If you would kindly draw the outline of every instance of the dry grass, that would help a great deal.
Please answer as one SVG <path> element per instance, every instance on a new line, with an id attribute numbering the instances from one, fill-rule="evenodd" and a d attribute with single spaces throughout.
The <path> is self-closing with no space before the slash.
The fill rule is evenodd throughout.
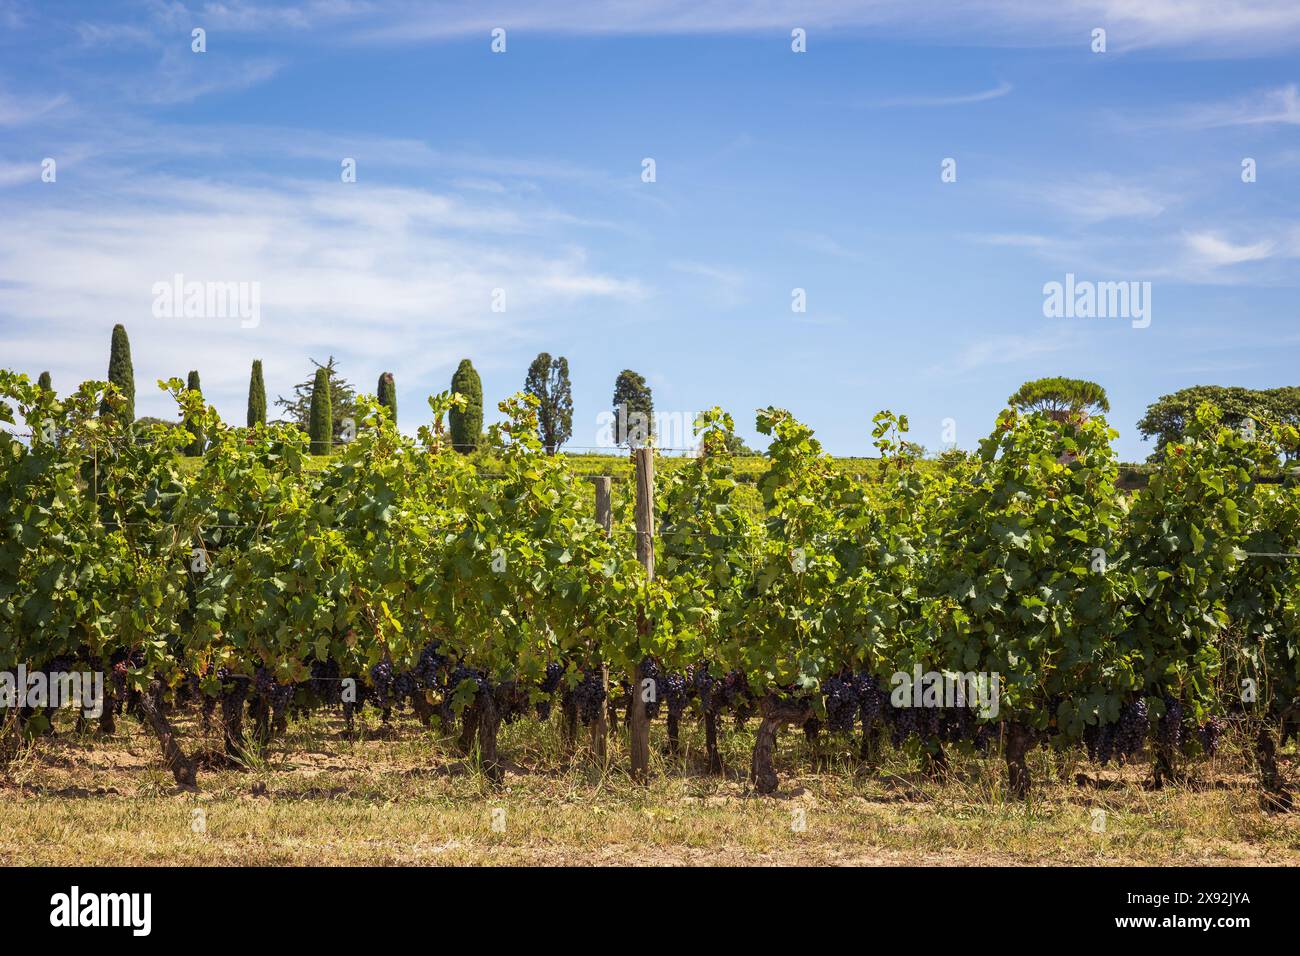
<path id="1" fill-rule="evenodd" d="M 1018 864 L 1300 864 L 1300 814 L 1264 814 L 1239 754 L 1194 766 L 1192 782 L 1153 793 L 1142 786 L 1146 765 L 1102 771 L 1038 750 L 1032 761 L 1038 791 L 1028 807 L 1003 801 L 999 764 L 954 758 L 951 777 L 942 783 L 927 779 L 909 754 L 891 754 L 873 771 L 849 757 L 847 743 L 826 742 L 819 762 L 800 734 L 783 733 L 779 762 L 783 787 L 777 798 L 756 798 L 744 780 L 752 734 L 742 731 L 723 737 L 730 774 L 721 779 L 703 773 L 698 731 L 689 721 L 684 728 L 688 752 L 679 761 L 664 757 L 655 736 L 655 778 L 649 787 L 634 787 L 622 771 L 621 741 L 613 744 L 611 769 L 598 768 L 588 755 L 564 756 L 554 724 L 518 723 L 503 732 L 503 754 L 511 761 L 503 788 L 494 791 L 473 763 L 456 755 L 452 740 L 405 719 L 382 731 L 373 720 L 358 738 L 343 738 L 337 718 L 320 716 L 298 725 L 251 768 L 201 771 L 199 793 L 180 792 L 162 765 L 157 744 L 131 720 L 122 719 L 114 739 L 75 735 L 69 728 L 17 756 L 0 791 L 0 863 L 154 865 L 518 864 L 959 865 Z M 217 747 L 216 738 L 202 740 L 191 718 L 183 718 L 187 745 Z M 1104 791 L 1075 784 L 1079 771 L 1119 784 Z M 1104 832 L 1094 832 L 1094 809 L 1106 810 Z M 1288 752 L 1284 761 L 1295 776 L 1296 755 Z"/>

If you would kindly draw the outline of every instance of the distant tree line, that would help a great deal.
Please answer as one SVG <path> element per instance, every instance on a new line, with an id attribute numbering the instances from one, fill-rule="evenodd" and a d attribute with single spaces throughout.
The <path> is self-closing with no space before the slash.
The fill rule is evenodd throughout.
<path id="1" fill-rule="evenodd" d="M 1222 409 L 1226 423 L 1243 428 L 1247 423 L 1300 425 L 1300 385 L 1258 390 L 1236 386 L 1196 385 L 1159 397 L 1136 425 L 1141 436 L 1157 441 L 1153 461 L 1183 436 L 1198 405 L 1208 401 Z M 312 359 L 313 374 L 275 402 L 282 413 L 280 421 L 294 423 L 309 435 L 313 454 L 328 454 L 356 413 L 356 390 L 342 375 L 332 354 L 324 364 Z M 527 369 L 523 391 L 537 400 L 539 437 L 548 453 L 556 454 L 573 436 L 573 398 L 567 358 L 541 351 Z M 1050 376 L 1026 382 L 1008 398 L 1008 404 L 1028 414 L 1043 414 L 1053 417 L 1110 412 L 1110 404 L 1104 388 L 1093 381 Z M 193 437 L 186 453 L 200 456 L 206 444 L 196 425 L 135 417 L 135 386 L 130 344 L 124 325 L 118 324 L 112 329 L 107 380 L 116 388 L 118 399 L 102 403 L 100 415 L 119 415 L 141 424 L 185 425 Z M 654 436 L 654 405 L 652 391 L 644 376 L 626 368 L 615 378 L 613 402 L 616 444 L 634 444 Z M 462 359 L 451 379 L 450 388 L 465 397 L 465 405 L 450 412 L 449 425 L 454 448 L 467 454 L 478 449 L 483 441 L 483 392 L 481 379 L 470 359 Z M 262 360 L 254 360 L 250 374 L 246 421 L 249 428 L 265 424 L 268 418 Z M 383 372 L 375 388 L 379 406 L 397 420 L 397 396 L 393 372 Z M 190 370 L 186 383 L 189 390 L 202 391 L 198 370 Z M 37 381 L 41 388 L 54 390 L 49 371 L 43 371 Z M 750 453 L 742 441 L 734 435 L 730 450 L 736 453 Z"/>

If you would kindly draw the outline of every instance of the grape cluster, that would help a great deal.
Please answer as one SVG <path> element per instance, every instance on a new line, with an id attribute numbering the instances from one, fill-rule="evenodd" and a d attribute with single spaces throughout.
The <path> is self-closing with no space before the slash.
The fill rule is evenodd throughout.
<path id="1" fill-rule="evenodd" d="M 323 661 L 316 660 L 311 663 L 309 686 L 311 693 L 319 700 L 327 704 L 338 703 L 341 697 L 340 671 L 337 662 L 333 660 Z"/>
<path id="2" fill-rule="evenodd" d="M 565 666 L 557 662 L 549 662 L 546 667 L 546 671 L 539 685 L 542 693 L 549 696 L 545 699 L 538 701 L 536 705 L 536 710 L 538 718 L 543 721 L 549 718 L 552 706 L 552 702 L 549 695 L 553 695 L 559 688 L 565 672 Z"/>
<path id="3" fill-rule="evenodd" d="M 545 673 L 541 682 L 541 689 L 544 694 L 553 694 L 559 688 L 566 670 L 565 666 L 558 662 L 549 662 L 546 667 Z"/>
<path id="4" fill-rule="evenodd" d="M 888 699 L 874 675 L 867 672 L 860 672 L 855 677 L 854 682 L 860 710 L 860 718 L 865 730 L 885 718 Z"/>
<path id="5" fill-rule="evenodd" d="M 1161 748 L 1168 751 L 1176 751 L 1181 745 L 1183 734 L 1183 727 L 1184 709 L 1180 701 L 1166 695 L 1163 700 L 1165 710 L 1157 724 L 1157 740 Z"/>
<path id="6" fill-rule="evenodd" d="M 943 725 L 945 709 L 941 707 L 922 707 L 920 717 L 920 726 L 923 739 L 936 741 L 943 739 L 944 729 Z"/>
<path id="7" fill-rule="evenodd" d="M 585 724 L 593 722 L 599 717 L 601 709 L 606 697 L 606 692 L 599 670 L 583 671 L 583 678 L 571 692 L 571 698 L 577 708 L 580 720 Z"/>
<path id="8" fill-rule="evenodd" d="M 1083 740 L 1090 759 L 1104 767 L 1108 764 L 1114 755 L 1117 736 L 1117 725 L 1113 723 L 1107 723 L 1086 726 L 1083 735 Z"/>
<path id="9" fill-rule="evenodd" d="M 1207 755 L 1213 756 L 1217 751 L 1220 740 L 1226 727 L 1225 721 L 1219 717 L 1211 717 L 1206 723 L 1199 726 L 1197 732 L 1202 748 Z"/>
<path id="10" fill-rule="evenodd" d="M 1123 707 L 1115 732 L 1114 751 L 1121 756 L 1128 758 L 1136 756 L 1141 750 L 1149 730 L 1149 717 L 1148 708 L 1145 698 L 1139 697 Z"/>
<path id="11" fill-rule="evenodd" d="M 853 675 L 847 673 L 829 676 L 823 683 L 822 688 L 824 696 L 828 730 L 833 733 L 853 733 L 860 706 L 857 681 Z"/>
<path id="12" fill-rule="evenodd" d="M 734 713 L 737 727 L 742 726 L 747 717 L 752 714 L 754 707 L 754 697 L 749 687 L 747 677 L 743 671 L 734 670 L 727 673 L 720 682 L 712 701 L 717 711 L 729 709 Z"/>
<path id="13" fill-rule="evenodd" d="M 276 684 L 275 680 L 271 672 L 266 667 L 258 667 L 255 672 L 254 679 L 254 689 L 257 695 L 265 700 L 269 700 L 274 692 Z"/>
<path id="14" fill-rule="evenodd" d="M 662 670 L 657 661 L 648 657 L 643 659 L 640 670 L 641 681 L 649 680 L 653 681 L 653 692 L 650 699 L 645 704 L 645 711 L 648 719 L 652 720 L 657 717 L 664 690 L 664 676 Z M 639 687 L 637 693 L 643 693 Z"/>
<path id="15" fill-rule="evenodd" d="M 950 708 L 945 707 L 938 710 L 939 729 L 936 736 L 941 741 L 954 744 L 963 741 L 970 740 L 975 730 L 975 718 L 972 709 L 966 706 L 955 706 Z"/>
<path id="16" fill-rule="evenodd" d="M 890 716 L 890 732 L 892 745 L 900 748 L 912 735 L 922 735 L 922 725 L 920 717 L 920 708 L 909 707 L 891 707 L 888 712 Z"/>
<path id="17" fill-rule="evenodd" d="M 486 676 L 476 669 L 468 667 L 463 664 L 458 664 L 451 673 L 447 687 L 449 692 L 454 695 L 455 690 L 466 680 L 473 680 L 480 692 L 489 690 L 490 686 Z"/>
<path id="18" fill-rule="evenodd" d="M 712 709 L 714 691 L 718 683 L 712 676 L 707 663 L 698 663 L 691 668 L 689 675 L 689 680 L 694 692 L 699 698 L 702 707 L 706 712 Z"/>
<path id="19" fill-rule="evenodd" d="M 270 700 L 273 715 L 278 716 L 284 712 L 293 698 L 295 691 L 295 686 L 291 683 L 276 684 L 271 691 Z"/>
<path id="20" fill-rule="evenodd" d="M 252 683 L 252 688 L 256 695 L 269 706 L 273 717 L 278 720 L 285 712 L 294 695 L 295 687 L 292 683 L 281 684 L 277 682 L 271 670 L 263 666 L 256 669 Z"/>
<path id="21" fill-rule="evenodd" d="M 389 707 L 392 695 L 395 675 L 393 667 L 390 661 L 384 660 L 373 666 L 370 671 L 370 679 L 373 687 L 376 706 L 383 708 Z"/>
<path id="22" fill-rule="evenodd" d="M 217 677 L 223 683 L 222 700 L 228 705 L 239 703 L 242 707 L 242 702 L 249 690 L 250 680 L 245 676 L 236 674 L 226 668 L 220 668 L 217 672 Z"/>
<path id="23" fill-rule="evenodd" d="M 447 661 L 446 656 L 440 653 L 440 644 L 436 641 L 432 641 L 423 648 L 418 659 L 414 673 L 414 678 L 420 689 L 431 690 L 437 687 L 439 673 Z"/>
<path id="24" fill-rule="evenodd" d="M 392 684 L 392 695 L 395 702 L 404 701 L 415 696 L 418 690 L 417 680 L 410 672 L 403 672 L 395 675 Z"/>
<path id="25" fill-rule="evenodd" d="M 679 673 L 667 673 L 660 685 L 662 689 L 663 699 L 667 707 L 670 717 L 678 718 L 684 710 L 688 697 L 689 688 L 685 676 Z"/>

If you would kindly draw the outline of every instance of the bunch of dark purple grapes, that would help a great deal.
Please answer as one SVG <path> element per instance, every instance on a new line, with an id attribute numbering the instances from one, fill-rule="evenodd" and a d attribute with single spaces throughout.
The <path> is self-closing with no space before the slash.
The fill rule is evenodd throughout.
<path id="1" fill-rule="evenodd" d="M 565 670 L 565 666 L 557 662 L 549 662 L 546 667 L 546 671 L 539 685 L 541 692 L 548 696 L 536 704 L 537 717 L 541 720 L 545 720 L 549 718 L 552 706 L 551 696 L 559 689 Z"/>
<path id="2" fill-rule="evenodd" d="M 722 680 L 717 697 L 721 699 L 722 706 L 730 709 L 734 713 L 737 726 L 741 726 L 754 709 L 754 698 L 749 686 L 746 674 L 742 671 L 734 670 L 727 673 Z"/>
<path id="3" fill-rule="evenodd" d="M 706 711 L 711 711 L 714 701 L 714 692 L 718 684 L 717 680 L 711 676 L 708 664 L 703 662 L 693 665 L 689 674 L 689 681 L 694 692 L 699 698 L 702 709 Z"/>
<path id="4" fill-rule="evenodd" d="M 1117 735 L 1117 723 L 1100 723 L 1086 726 L 1083 735 L 1083 740 L 1090 759 L 1104 767 L 1108 764 L 1114 754 Z"/>
<path id="5" fill-rule="evenodd" d="M 1206 754 L 1212 756 L 1216 754 L 1221 739 L 1226 728 L 1226 722 L 1221 718 L 1216 716 L 1211 718 L 1204 724 L 1200 725 L 1197 729 L 1197 734 L 1202 747 Z"/>
<path id="6" fill-rule="evenodd" d="M 390 661 L 384 660 L 373 666 L 369 674 L 373 690 L 375 704 L 383 709 L 389 707 L 393 694 L 393 687 L 395 675 L 393 667 Z"/>
<path id="7" fill-rule="evenodd" d="M 529 695 L 526 689 L 514 680 L 497 685 L 494 691 L 494 701 L 497 708 L 499 719 L 505 724 L 511 724 L 526 715 L 528 711 Z"/>
<path id="8" fill-rule="evenodd" d="M 422 649 L 414 671 L 414 678 L 420 688 L 426 690 L 433 690 L 437 688 L 439 675 L 447 660 L 445 656 L 440 653 L 440 645 L 438 641 L 432 641 Z"/>
<path id="9" fill-rule="evenodd" d="M 222 683 L 222 700 L 225 705 L 232 705 L 244 701 L 251 687 L 252 683 L 248 677 L 234 673 L 226 668 L 218 668 L 217 677 Z"/>
<path id="10" fill-rule="evenodd" d="M 1145 698 L 1139 697 L 1125 705 L 1121 711 L 1120 718 L 1116 726 L 1114 742 L 1114 752 L 1120 756 L 1127 758 L 1135 757 L 1141 751 L 1149 730 L 1149 713 Z"/>
<path id="11" fill-rule="evenodd" d="M 934 741 L 941 739 L 942 727 L 943 707 L 921 707 L 918 721 L 919 731 L 922 739 Z"/>
<path id="12" fill-rule="evenodd" d="M 408 672 L 403 672 L 395 675 L 392 684 L 392 698 L 395 703 L 399 703 L 415 696 L 419 689 L 415 676 Z"/>
<path id="13" fill-rule="evenodd" d="M 485 675 L 477 669 L 459 663 L 453 670 L 449 678 L 447 688 L 450 694 L 454 695 L 457 688 L 466 680 L 473 680 L 476 684 L 479 692 L 487 691 L 491 688 Z"/>
<path id="14" fill-rule="evenodd" d="M 316 660 L 311 663 L 309 683 L 310 691 L 315 698 L 326 704 L 337 704 L 341 698 L 341 691 L 340 672 L 337 662 L 333 660 L 322 661 Z"/>
<path id="15" fill-rule="evenodd" d="M 675 719 L 680 717 L 685 708 L 688 698 L 689 688 L 685 676 L 679 673 L 667 673 L 660 684 L 669 716 Z"/>
<path id="16" fill-rule="evenodd" d="M 270 701 L 276 686 L 276 681 L 270 670 L 264 667 L 258 667 L 255 672 L 254 679 L 254 691 L 262 700 Z"/>
<path id="17" fill-rule="evenodd" d="M 833 733 L 853 733 L 860 706 L 857 681 L 851 673 L 846 672 L 830 676 L 822 683 L 828 730 Z"/>
<path id="18" fill-rule="evenodd" d="M 888 699 L 874 675 L 864 671 L 854 675 L 855 690 L 859 703 L 859 715 L 865 731 L 884 718 L 889 704 Z"/>
<path id="19" fill-rule="evenodd" d="M 585 724 L 589 724 L 598 718 L 607 693 L 599 670 L 588 670 L 583 672 L 583 678 L 571 692 L 573 700 L 577 708 L 580 721 Z"/>
<path id="20" fill-rule="evenodd" d="M 905 707 L 892 707 L 888 709 L 891 740 L 894 747 L 901 747 L 912 735 L 922 735 L 922 722 L 920 718 L 919 708 L 909 706 Z"/>
<path id="21" fill-rule="evenodd" d="M 644 681 L 649 680 L 653 682 L 652 691 L 645 703 L 645 710 L 648 719 L 652 720 L 657 717 L 664 690 L 664 675 L 661 667 L 653 658 L 647 657 L 642 660 L 640 671 L 642 684 L 637 693 L 645 694 L 645 689 Z"/>
<path id="22" fill-rule="evenodd" d="M 975 731 L 975 718 L 971 707 L 958 705 L 951 707 L 945 707 L 938 710 L 939 726 L 937 738 L 944 742 L 954 744 L 971 739 Z"/>
<path id="23" fill-rule="evenodd" d="M 1163 750 L 1176 751 L 1180 748 L 1183 736 L 1183 729 L 1184 709 L 1182 703 L 1167 695 L 1163 698 L 1164 708 L 1164 713 L 1157 722 L 1157 740 L 1159 745 Z"/>
<path id="24" fill-rule="evenodd" d="M 295 693 L 295 685 L 291 683 L 275 684 L 270 695 L 270 703 L 273 715 L 277 717 L 285 712 Z"/>

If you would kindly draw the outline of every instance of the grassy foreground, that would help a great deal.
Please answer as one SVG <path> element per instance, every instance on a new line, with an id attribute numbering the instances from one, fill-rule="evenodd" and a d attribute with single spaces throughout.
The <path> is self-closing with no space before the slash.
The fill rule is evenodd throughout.
<path id="1" fill-rule="evenodd" d="M 729 732 L 722 738 L 730 775 L 722 779 L 703 774 L 702 739 L 692 721 L 684 724 L 685 757 L 671 761 L 661 751 L 660 725 L 652 742 L 655 777 L 649 787 L 634 787 L 622 771 L 621 742 L 615 741 L 608 772 L 582 752 L 570 759 L 562 754 L 556 725 L 525 722 L 503 729 L 503 754 L 509 762 L 505 786 L 494 792 L 473 764 L 456 754 L 454 741 L 404 718 L 383 730 L 372 717 L 358 738 L 343 737 L 336 717 L 319 716 L 298 724 L 251 769 L 213 768 L 200 773 L 200 793 L 179 792 L 162 764 L 155 740 L 124 717 L 114 738 L 75 735 L 69 728 L 20 755 L 0 783 L 0 863 L 7 865 L 334 865 L 351 864 L 732 865 L 1300 864 L 1300 814 L 1265 814 L 1238 753 L 1197 765 L 1189 784 L 1151 793 L 1141 785 L 1148 766 L 1102 769 L 1036 750 L 1031 762 L 1038 791 L 1029 807 L 1002 801 L 1000 761 L 953 760 L 952 778 L 941 783 L 926 778 L 908 755 L 894 752 L 870 772 L 848 757 L 848 743 L 825 740 L 819 768 L 802 734 L 782 734 L 778 763 L 783 786 L 777 798 L 754 797 L 745 778 L 753 731 Z M 187 717 L 180 721 L 189 745 L 218 746 Z M 1114 788 L 1081 787 L 1074 780 L 1079 772 L 1105 780 Z M 1282 764 L 1294 779 L 1297 754 L 1288 750 Z"/>

